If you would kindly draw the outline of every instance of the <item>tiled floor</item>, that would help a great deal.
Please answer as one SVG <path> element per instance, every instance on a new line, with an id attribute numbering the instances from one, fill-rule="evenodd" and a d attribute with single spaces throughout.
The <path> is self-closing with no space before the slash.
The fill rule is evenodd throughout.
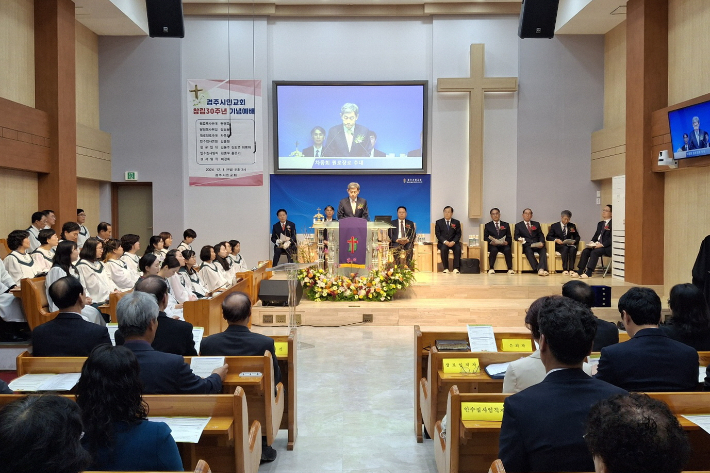
<path id="1" fill-rule="evenodd" d="M 400 327 L 354 326 L 334 328 L 314 327 L 300 327 L 298 335 L 304 347 L 298 351 L 298 435 L 295 448 L 292 452 L 286 451 L 286 433 L 282 430 L 274 444 L 279 456 L 273 463 L 260 465 L 260 472 L 312 473 L 321 471 L 336 472 L 389 472 L 436 473 L 433 444 L 431 439 L 417 445 L 413 429 L 413 327 Z"/>

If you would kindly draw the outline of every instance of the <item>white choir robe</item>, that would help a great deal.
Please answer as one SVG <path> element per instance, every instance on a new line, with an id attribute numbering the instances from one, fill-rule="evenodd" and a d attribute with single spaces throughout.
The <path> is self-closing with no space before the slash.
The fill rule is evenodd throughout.
<path id="1" fill-rule="evenodd" d="M 232 263 L 232 268 L 235 268 L 235 273 L 241 272 L 245 272 L 250 270 L 244 259 L 240 253 L 235 256 L 230 254 L 229 258 Z"/>
<path id="2" fill-rule="evenodd" d="M 173 288 L 169 279 L 164 279 L 167 284 L 168 288 L 168 302 L 166 307 L 164 311 L 167 316 L 171 318 L 177 318 L 181 320 L 184 320 L 182 308 L 176 308 L 176 306 L 180 304 L 176 298 L 174 294 Z"/>
<path id="3" fill-rule="evenodd" d="M 219 288 L 225 288 L 229 286 L 229 282 L 223 269 L 220 264 L 213 262 L 211 263 L 203 262 L 200 268 L 200 276 L 208 292 L 212 292 Z"/>
<path id="4" fill-rule="evenodd" d="M 184 279 L 190 282 L 192 290 L 192 292 L 200 297 L 205 297 L 208 292 L 202 280 L 198 271 L 194 270 L 192 274 L 188 274 L 186 268 L 182 267 L 178 274 L 182 275 Z"/>
<path id="5" fill-rule="evenodd" d="M 190 300 L 196 300 L 196 296 L 184 285 L 182 277 L 179 272 L 167 279 L 170 290 L 175 299 L 178 304 L 182 304 L 183 303 Z"/>
<path id="6" fill-rule="evenodd" d="M 91 236 L 89 231 L 88 230 L 84 225 L 80 225 L 80 229 L 77 242 L 77 247 L 82 248 L 83 246 L 85 241 Z"/>
<path id="7" fill-rule="evenodd" d="M 139 262 L 140 258 L 137 255 L 129 253 L 124 253 L 120 259 L 127 265 L 128 269 L 132 272 L 136 282 L 141 275 L 141 272 L 139 266 Z"/>
<path id="8" fill-rule="evenodd" d="M 82 259 L 77 263 L 76 268 L 84 282 L 85 295 L 91 298 L 94 303 L 102 304 L 108 301 L 110 293 L 119 288 L 116 285 L 111 279 L 108 271 L 100 261 L 92 262 Z"/>
<path id="9" fill-rule="evenodd" d="M 45 286 L 46 293 L 49 309 L 53 312 L 59 310 L 57 306 L 53 302 L 49 294 L 49 287 L 57 280 L 67 276 L 67 274 L 60 266 L 53 266 L 50 270 L 46 277 Z M 104 326 L 106 325 L 104 318 L 98 310 L 90 305 L 86 305 L 82 310 L 80 315 L 85 320 L 89 322 Z M 85 283 L 75 267 L 70 267 L 71 276 L 79 279 L 83 287 L 85 287 Z"/>
<path id="10" fill-rule="evenodd" d="M 188 244 L 183 241 L 178 245 L 177 250 L 181 252 L 187 250 L 192 250 L 192 249 L 191 245 Z"/>
<path id="11" fill-rule="evenodd" d="M 41 244 L 38 239 L 40 229 L 39 231 L 35 226 L 31 225 L 26 231 L 30 232 L 29 233 L 30 247 L 27 253 L 31 253 L 38 248 Z"/>
<path id="12" fill-rule="evenodd" d="M 6 322 L 25 322 L 26 320 L 22 308 L 21 299 L 8 292 L 11 287 L 16 285 L 12 277 L 5 268 L 4 265 L 0 259 L 0 317 Z"/>
<path id="13" fill-rule="evenodd" d="M 159 262 L 160 266 L 162 266 L 162 262 L 163 262 L 167 254 L 167 250 L 163 249 L 164 250 L 158 250 L 153 252 L 153 253 L 157 258 Z"/>
<path id="14" fill-rule="evenodd" d="M 35 250 L 31 255 L 35 263 L 36 268 L 38 273 L 45 273 L 49 271 L 53 265 L 53 261 L 54 251 L 45 252 L 41 247 Z"/>
<path id="15" fill-rule="evenodd" d="M 127 264 L 123 261 L 119 259 L 113 259 L 106 262 L 104 265 L 108 272 L 109 276 L 113 282 L 121 292 L 132 290 L 139 276 L 129 269 Z"/>
<path id="16" fill-rule="evenodd" d="M 21 279 L 28 278 L 34 278 L 39 272 L 31 255 L 27 253 L 23 254 L 13 250 L 4 260 L 5 268 L 13 279 L 15 284 L 19 286 Z"/>

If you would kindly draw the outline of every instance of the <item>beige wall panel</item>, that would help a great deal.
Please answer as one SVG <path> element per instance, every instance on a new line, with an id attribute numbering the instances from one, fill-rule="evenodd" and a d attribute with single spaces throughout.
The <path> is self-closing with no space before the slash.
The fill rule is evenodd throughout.
<path id="1" fill-rule="evenodd" d="M 669 62 L 668 66 L 669 80 L 668 104 L 672 105 L 710 92 L 710 61 L 700 59 L 710 47 L 710 2 L 706 0 L 669 0 Z"/>
<path id="2" fill-rule="evenodd" d="M 0 238 L 5 238 L 12 230 L 29 228 L 32 213 L 38 211 L 38 181 L 36 173 L 17 171 L 5 169 L 0 169 L 0 202 L 4 203 L 0 207 Z"/>
<path id="3" fill-rule="evenodd" d="M 77 177 L 87 179 L 110 182 L 111 180 L 111 135 L 98 129 L 77 123 Z"/>
<path id="4" fill-rule="evenodd" d="M 605 39 L 604 102 L 604 127 L 609 128 L 625 125 L 626 119 L 626 22 L 623 22 L 606 34 Z"/>
<path id="5" fill-rule="evenodd" d="M 99 128 L 99 102 L 98 57 L 98 36 L 86 27 L 77 21 L 76 26 L 76 48 L 75 52 L 76 62 L 76 117 L 78 123 L 94 128 Z"/>
<path id="6" fill-rule="evenodd" d="M 601 200 L 599 208 L 600 216 L 601 220 L 601 210 L 603 206 L 608 205 L 612 203 L 612 197 L 613 193 L 612 188 L 612 179 L 611 178 L 600 181 Z M 588 236 L 587 239 L 591 238 L 591 236 Z M 584 236 L 581 237 L 584 239 Z"/>
<path id="7" fill-rule="evenodd" d="M 32 107 L 35 105 L 34 35 L 34 0 L 0 0 L 0 97 Z"/>
<path id="8" fill-rule="evenodd" d="M 679 283 L 691 282 L 691 271 L 697 255 L 701 242 L 710 232 L 710 171 L 710 167 L 702 167 L 676 170 L 665 174 L 665 240 L 664 283 L 667 294 L 672 286 Z"/>
<path id="9" fill-rule="evenodd" d="M 625 175 L 625 162 L 626 156 L 625 152 L 620 154 L 614 154 L 596 159 L 592 159 L 591 166 L 591 180 L 595 180 L 610 179 L 615 176 Z"/>
<path id="10" fill-rule="evenodd" d="M 85 224 L 92 236 L 96 236 L 96 230 L 97 226 L 100 222 L 100 183 L 96 181 L 84 179 L 77 179 L 77 206 L 85 211 L 87 216 Z"/>

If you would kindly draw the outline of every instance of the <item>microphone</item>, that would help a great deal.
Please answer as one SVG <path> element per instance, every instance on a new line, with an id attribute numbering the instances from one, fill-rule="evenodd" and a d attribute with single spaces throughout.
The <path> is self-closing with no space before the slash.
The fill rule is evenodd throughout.
<path id="1" fill-rule="evenodd" d="M 331 140 L 331 135 L 329 134 L 326 140 L 326 146 L 323 151 L 323 156 L 328 157 L 331 155 L 326 154 L 330 147 L 333 143 L 335 139 L 336 138 L 342 134 L 343 132 L 342 126 L 341 126 L 339 127 L 338 128 L 338 132 L 335 137 Z"/>

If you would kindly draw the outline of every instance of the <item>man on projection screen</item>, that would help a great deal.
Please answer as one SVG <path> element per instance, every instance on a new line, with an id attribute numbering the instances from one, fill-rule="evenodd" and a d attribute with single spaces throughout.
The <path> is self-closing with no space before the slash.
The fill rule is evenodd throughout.
<path id="1" fill-rule="evenodd" d="M 370 156 L 370 143 L 368 138 L 369 130 L 365 127 L 356 123 L 359 116 L 359 109 L 356 104 L 346 103 L 341 108 L 340 116 L 342 120 L 342 124 L 331 127 L 328 132 L 326 142 L 323 153 L 324 157 L 366 157 Z"/>

